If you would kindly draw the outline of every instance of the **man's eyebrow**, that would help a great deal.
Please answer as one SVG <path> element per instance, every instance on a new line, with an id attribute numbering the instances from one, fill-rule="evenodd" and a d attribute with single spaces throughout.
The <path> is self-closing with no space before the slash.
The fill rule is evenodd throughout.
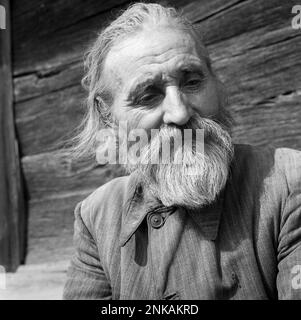
<path id="1" fill-rule="evenodd" d="M 127 100 L 132 100 L 140 94 L 148 87 L 155 84 L 158 79 L 158 77 L 149 77 L 141 81 L 140 82 L 136 81 L 130 90 L 128 96 Z"/>
<path id="2" fill-rule="evenodd" d="M 200 62 L 195 61 L 191 62 L 185 62 L 178 65 L 178 70 L 181 72 L 201 72 L 199 71 L 204 72 L 204 65 Z"/>
<path id="3" fill-rule="evenodd" d="M 156 76 L 148 76 L 147 78 L 137 79 L 134 83 L 130 88 L 129 93 L 126 100 L 130 101 L 132 100 L 144 91 L 146 88 L 155 84 L 162 80 L 162 77 Z M 193 61 L 187 62 L 184 61 L 177 65 L 177 69 L 176 72 L 181 72 L 179 73 L 188 72 L 196 72 L 202 74 L 204 73 L 204 66 L 201 62 L 197 61 Z"/>

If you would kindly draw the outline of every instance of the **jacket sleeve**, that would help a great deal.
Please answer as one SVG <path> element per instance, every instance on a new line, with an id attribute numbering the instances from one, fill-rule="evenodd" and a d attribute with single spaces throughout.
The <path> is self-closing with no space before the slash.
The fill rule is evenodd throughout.
<path id="1" fill-rule="evenodd" d="M 84 222 L 81 215 L 81 209 L 82 201 L 75 207 L 74 238 L 75 252 L 67 273 L 67 280 L 64 287 L 63 294 L 63 299 L 96 299 L 107 300 L 111 299 L 111 289 L 110 284 L 101 265 L 96 244 L 92 236 Z"/>
<path id="2" fill-rule="evenodd" d="M 277 279 L 278 299 L 301 299 L 301 153 L 299 152 L 294 154 L 294 155 L 287 163 L 291 170 L 286 170 L 288 180 L 288 194 L 281 217 L 280 224 L 280 231 L 278 241 L 278 272 Z"/>

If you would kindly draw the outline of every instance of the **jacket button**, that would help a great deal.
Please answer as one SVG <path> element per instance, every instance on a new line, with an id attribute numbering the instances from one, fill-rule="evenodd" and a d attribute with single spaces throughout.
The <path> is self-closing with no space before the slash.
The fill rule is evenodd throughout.
<path id="1" fill-rule="evenodd" d="M 152 214 L 150 217 L 150 223 L 153 228 L 159 228 L 164 224 L 164 220 L 162 216 L 159 214 Z"/>

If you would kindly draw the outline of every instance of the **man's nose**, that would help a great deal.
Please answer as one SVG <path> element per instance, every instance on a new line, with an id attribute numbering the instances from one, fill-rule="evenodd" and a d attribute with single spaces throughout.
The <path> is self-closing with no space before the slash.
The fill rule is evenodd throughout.
<path id="1" fill-rule="evenodd" d="M 192 116 L 192 108 L 188 105 L 187 101 L 184 101 L 179 90 L 176 86 L 170 86 L 166 88 L 166 94 L 163 107 L 164 109 L 163 122 L 166 124 L 175 124 L 180 126 L 186 124 Z"/>

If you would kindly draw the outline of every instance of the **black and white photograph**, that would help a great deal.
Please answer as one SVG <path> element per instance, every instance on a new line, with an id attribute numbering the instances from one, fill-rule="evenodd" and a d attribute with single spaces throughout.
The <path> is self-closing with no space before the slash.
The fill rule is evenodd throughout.
<path id="1" fill-rule="evenodd" d="M 202 315 L 197 302 L 180 304 L 174 300 L 301 300 L 301 0 L 178 0 L 156 1 L 94 0 L 0 0 L 0 300 L 107 300 L 98 310 L 99 314 L 131 317 L 142 315 L 138 307 L 118 307 L 110 300 L 162 301 L 156 306 L 149 303 L 143 313 L 147 315 Z"/>

